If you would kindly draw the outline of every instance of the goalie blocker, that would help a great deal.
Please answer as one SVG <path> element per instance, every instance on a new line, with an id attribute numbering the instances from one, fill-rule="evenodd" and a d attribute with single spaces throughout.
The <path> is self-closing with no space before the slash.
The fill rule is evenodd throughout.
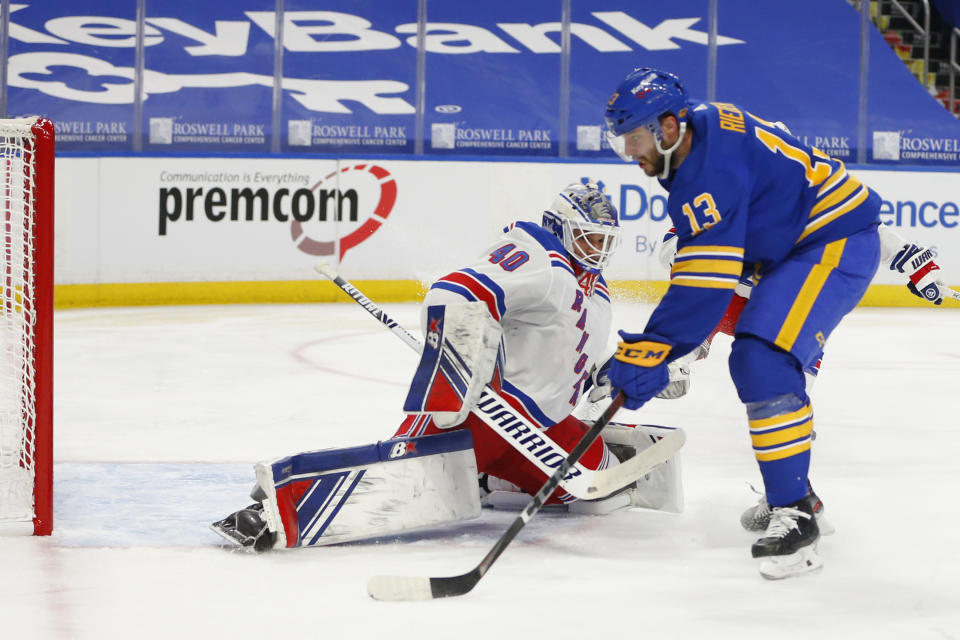
<path id="1" fill-rule="evenodd" d="M 405 412 L 414 414 L 429 413 L 437 427 L 444 429 L 461 424 L 476 405 L 487 383 L 499 391 L 502 362 L 502 326 L 492 318 L 484 302 L 465 302 L 453 304 L 429 306 L 426 311 L 426 338 L 420 361 L 403 407 Z"/>

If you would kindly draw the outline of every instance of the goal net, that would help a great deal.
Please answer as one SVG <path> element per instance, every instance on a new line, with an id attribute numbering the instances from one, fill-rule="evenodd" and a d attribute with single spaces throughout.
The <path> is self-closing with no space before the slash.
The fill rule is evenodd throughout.
<path id="1" fill-rule="evenodd" d="M 0 252 L 0 414 L 0 534 L 26 534 L 49 535 L 52 530 L 52 296 L 53 159 L 54 133 L 52 121 L 35 118 L 0 119 L 0 210 L 2 229 Z"/>

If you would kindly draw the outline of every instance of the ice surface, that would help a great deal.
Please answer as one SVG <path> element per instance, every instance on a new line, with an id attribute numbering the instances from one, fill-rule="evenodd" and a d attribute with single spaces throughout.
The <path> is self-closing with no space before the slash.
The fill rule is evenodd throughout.
<path id="1" fill-rule="evenodd" d="M 56 314 L 56 467 L 55 534 L 49 538 L 0 538 L 0 637 L 7 639 L 275 638 L 480 639 L 504 638 L 960 638 L 960 519 L 958 515 L 960 315 L 951 309 L 858 309 L 832 336 L 820 379 L 813 391 L 816 431 L 812 479 L 838 532 L 819 544 L 825 567 L 817 574 L 775 583 L 763 580 L 748 552 L 753 537 L 739 528 L 739 512 L 755 500 L 746 483 L 759 483 L 742 409 L 725 369 L 730 339 L 719 336 L 709 359 L 694 366 L 692 390 L 685 399 L 653 401 L 633 416 L 636 421 L 684 427 L 688 441 L 682 453 L 686 511 L 678 515 L 630 509 L 602 517 L 538 513 L 471 594 L 460 598 L 420 603 L 376 603 L 366 595 L 366 580 L 376 574 L 440 576 L 462 573 L 477 564 L 516 514 L 485 510 L 479 520 L 434 532 L 382 541 L 253 556 L 225 551 L 206 524 L 248 503 L 254 461 L 304 450 L 369 443 L 392 436 L 416 358 L 407 347 L 354 304 L 178 307 L 66 311 Z M 651 308 L 646 304 L 615 305 L 615 327 L 640 329 Z M 416 305 L 386 305 L 386 312 L 413 329 L 419 316 Z"/>

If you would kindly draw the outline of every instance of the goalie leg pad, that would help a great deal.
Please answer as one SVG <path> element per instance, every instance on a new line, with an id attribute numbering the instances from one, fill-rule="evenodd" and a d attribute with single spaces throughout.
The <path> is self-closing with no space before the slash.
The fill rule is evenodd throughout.
<path id="1" fill-rule="evenodd" d="M 609 496 L 595 500 L 577 500 L 565 504 L 557 503 L 546 503 L 540 511 L 566 511 L 570 513 L 581 515 L 606 515 L 618 509 L 632 507 L 631 498 L 629 491 L 622 491 Z M 490 476 L 485 485 L 493 490 L 486 493 L 482 491 L 481 504 L 485 507 L 501 510 L 520 511 L 527 507 L 532 499 L 531 495 L 526 493 L 511 483 Z M 504 483 L 510 486 L 502 489 L 493 488 L 499 483 Z M 481 482 L 481 489 L 485 484 Z"/>
<path id="2" fill-rule="evenodd" d="M 481 509 L 477 487 L 477 467 L 469 431 L 459 430 L 435 435 L 389 440 L 366 446 L 310 452 L 259 463 L 255 467 L 258 484 L 266 495 L 262 502 L 267 527 L 276 534 L 275 549 L 325 545 L 398 534 L 414 530 L 479 517 Z"/>
<path id="3" fill-rule="evenodd" d="M 436 426 L 443 429 L 459 425 L 478 402 L 486 384 L 491 383 L 497 388 L 502 361 L 502 327 L 490 314 L 484 302 L 466 302 L 453 304 L 428 306 L 426 313 L 426 342 L 403 408 L 406 413 L 430 413 Z"/>
<path id="4" fill-rule="evenodd" d="M 666 462 L 654 468 L 629 488 L 631 506 L 676 513 L 682 513 L 684 502 L 679 452 L 674 455 Z M 619 423 L 611 423 L 600 433 L 603 439 L 622 462 L 651 446 L 667 433 L 677 429 L 653 425 L 634 425 Z"/>

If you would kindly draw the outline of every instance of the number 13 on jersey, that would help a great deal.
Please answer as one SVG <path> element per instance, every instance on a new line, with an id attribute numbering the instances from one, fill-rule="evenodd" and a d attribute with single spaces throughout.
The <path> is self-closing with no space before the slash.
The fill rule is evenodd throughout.
<path id="1" fill-rule="evenodd" d="M 694 237 L 703 231 L 715 225 L 721 221 L 721 215 L 717 208 L 712 195 L 705 191 L 693 199 L 693 206 L 689 203 L 683 203 L 682 210 L 689 222 Z"/>

